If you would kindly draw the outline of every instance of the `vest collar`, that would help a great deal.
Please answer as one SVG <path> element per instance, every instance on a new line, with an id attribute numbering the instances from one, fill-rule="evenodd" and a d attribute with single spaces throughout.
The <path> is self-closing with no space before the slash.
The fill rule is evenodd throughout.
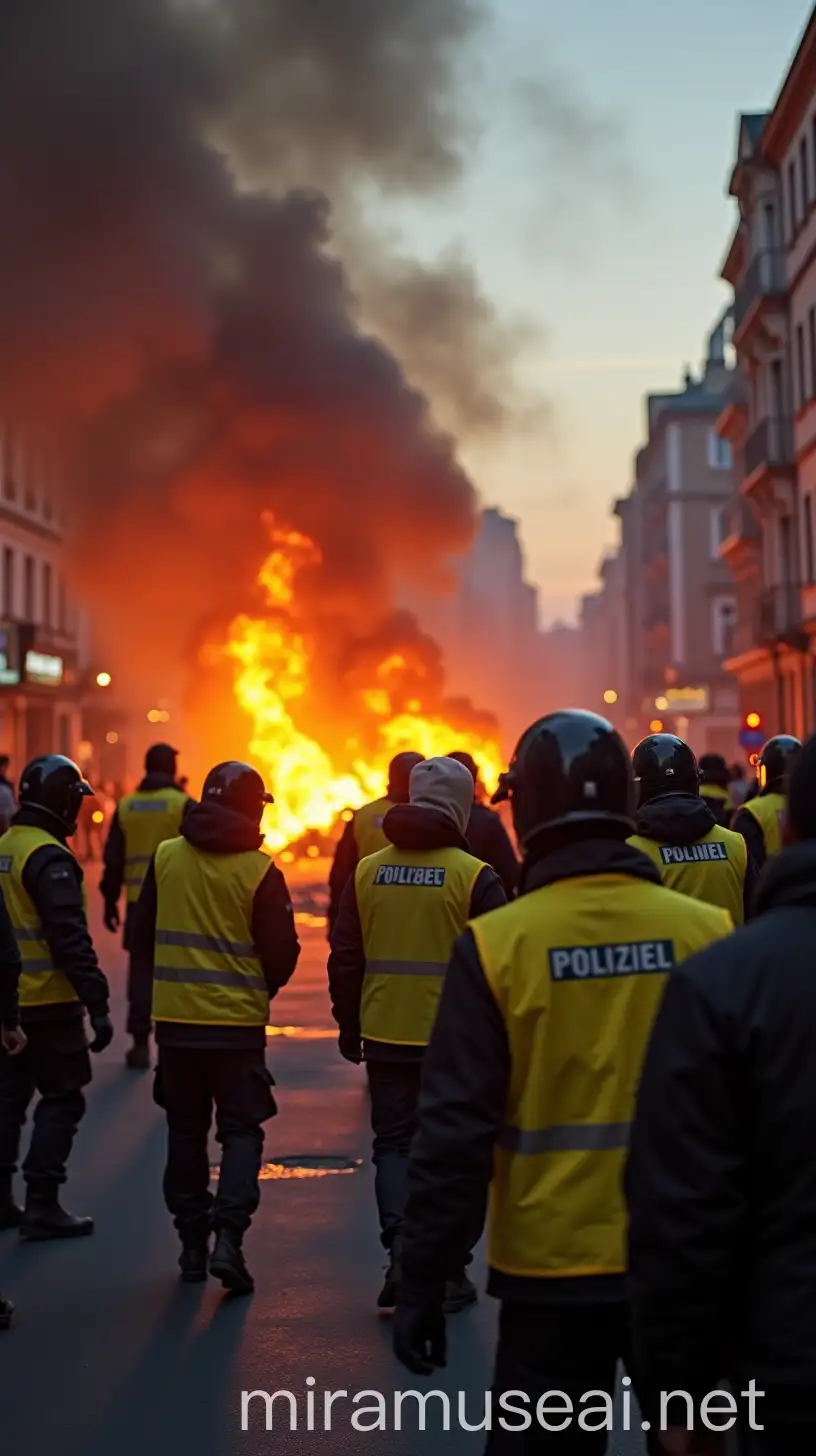
<path id="1" fill-rule="evenodd" d="M 591 839 L 563 847 L 539 860 L 525 861 L 522 867 L 519 893 L 524 894 L 562 880 L 598 874 L 619 874 L 660 884 L 661 880 L 659 870 L 646 855 L 624 842 L 605 839 Z"/>

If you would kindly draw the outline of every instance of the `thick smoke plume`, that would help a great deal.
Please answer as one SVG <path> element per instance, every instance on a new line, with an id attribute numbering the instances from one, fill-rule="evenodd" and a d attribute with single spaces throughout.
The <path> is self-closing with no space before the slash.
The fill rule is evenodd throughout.
<path id="1" fill-rule="evenodd" d="M 475 495 L 452 450 L 389 351 L 361 331 L 345 272 L 331 252 L 329 207 L 324 193 L 285 185 L 318 182 L 342 195 L 358 187 L 423 193 L 444 186 L 460 169 L 469 121 L 459 102 L 458 65 L 482 12 L 468 0 L 107 0 L 4 0 L 0 12 L 0 398 L 3 413 L 58 456 L 69 482 L 81 587 L 103 611 L 109 647 L 134 683 L 165 681 L 211 626 L 250 604 L 249 593 L 267 544 L 260 513 L 314 537 L 323 560 L 301 579 L 301 603 L 341 673 L 354 657 L 354 644 L 391 605 L 390 586 L 397 575 L 441 576 L 448 555 L 465 546 L 472 530 Z"/>

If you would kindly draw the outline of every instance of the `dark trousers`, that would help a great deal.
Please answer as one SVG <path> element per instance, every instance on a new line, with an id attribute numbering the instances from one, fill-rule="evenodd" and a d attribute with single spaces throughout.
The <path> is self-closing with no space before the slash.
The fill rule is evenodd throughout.
<path id="1" fill-rule="evenodd" d="M 604 1456 L 614 1434 L 608 1431 L 586 1432 L 578 1426 L 579 1413 L 601 1405 L 598 1398 L 580 1404 L 582 1395 L 591 1391 L 615 1392 L 618 1362 L 622 1362 L 631 1376 L 631 1348 L 627 1306 L 622 1303 L 578 1305 L 504 1303 L 501 1308 L 493 1391 L 493 1427 L 486 1446 L 487 1456 L 536 1456 L 543 1452 L 578 1453 L 582 1456 Z M 536 1419 L 536 1403 L 544 1393 L 558 1391 L 570 1397 L 574 1413 L 569 1425 L 561 1432 L 546 1430 Z M 547 1403 L 551 1413 L 544 1417 L 553 1427 L 566 1419 L 567 1407 L 554 1397 Z M 501 1416 L 510 1424 L 521 1425 L 523 1409 L 532 1417 L 527 1431 L 505 1431 L 498 1425 Z M 645 1438 L 650 1456 L 659 1456 L 662 1450 L 656 1431 Z M 520 1414 L 505 1413 L 498 1403 L 503 1392 L 516 1392 L 508 1401 Z M 640 1429 L 640 1418 L 631 1400 L 630 1428 L 634 1432 Z M 529 1396 L 529 1404 L 518 1401 L 518 1391 Z M 600 1413 L 586 1418 L 593 1424 L 601 1422 Z"/>
<path id="2" fill-rule="evenodd" d="M 149 965 L 145 966 L 134 953 L 132 947 L 132 927 L 135 916 L 136 904 L 131 902 L 127 905 L 123 943 L 129 954 L 127 986 L 128 1011 L 127 1032 L 137 1040 L 148 1039 L 152 1025 L 152 996 L 153 982 L 152 969 Z"/>
<path id="3" fill-rule="evenodd" d="M 85 1100 L 82 1089 L 91 1081 L 92 1073 L 83 1020 L 78 1018 L 61 1021 L 36 1021 L 25 1024 L 28 1047 L 14 1058 L 0 1051 L 0 1183 L 9 1183 L 18 1165 L 22 1130 L 30 1104 L 38 1092 L 40 1098 L 34 1111 L 31 1141 L 23 1167 L 24 1176 L 32 1191 L 50 1195 L 66 1180 L 66 1167 L 77 1129 L 85 1111 Z"/>
<path id="4" fill-rule="evenodd" d="M 422 1069 L 422 1061 L 400 1061 L 370 1060 L 367 1065 L 371 1102 L 371 1119 L 373 1135 L 373 1159 L 375 1166 L 375 1188 L 383 1246 L 390 1249 L 403 1224 L 407 1193 L 407 1169 L 411 1142 L 416 1128 L 418 1099 Z"/>
<path id="5" fill-rule="evenodd" d="M 195 1240 L 212 1230 L 227 1229 L 240 1236 L 247 1229 L 259 1203 L 259 1179 L 264 1139 L 263 1123 L 277 1112 L 272 1090 L 273 1080 L 266 1067 L 263 1050 L 216 1050 L 161 1046 L 154 1087 L 154 1099 L 167 1113 L 168 1141 L 164 1188 L 166 1205 L 182 1238 Z M 223 1151 L 216 1197 L 211 1197 L 208 1142 L 214 1107 L 217 1139 Z"/>

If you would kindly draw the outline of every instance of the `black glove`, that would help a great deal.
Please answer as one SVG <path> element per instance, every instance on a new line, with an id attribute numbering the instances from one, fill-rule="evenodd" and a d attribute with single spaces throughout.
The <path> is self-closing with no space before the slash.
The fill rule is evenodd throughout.
<path id="1" fill-rule="evenodd" d="M 434 1369 L 446 1367 L 446 1326 L 442 1298 L 423 1301 L 422 1303 L 398 1302 L 394 1318 L 393 1337 L 394 1351 L 399 1361 L 413 1373 L 421 1375 L 431 1375 Z"/>
<path id="2" fill-rule="evenodd" d="M 103 922 L 106 929 L 112 933 L 116 933 L 120 927 L 120 918 L 117 905 L 114 904 L 110 905 L 106 905 L 103 916 Z"/>
<path id="3" fill-rule="evenodd" d="M 109 1013 L 91 1017 L 91 1025 L 96 1035 L 88 1046 L 91 1052 L 98 1053 L 104 1050 L 112 1041 L 114 1034 L 114 1029 Z"/>
<path id="4" fill-rule="evenodd" d="M 360 1034 L 346 1031 L 341 1031 L 338 1040 L 339 1051 L 344 1059 L 358 1066 L 362 1061 L 362 1046 Z"/>

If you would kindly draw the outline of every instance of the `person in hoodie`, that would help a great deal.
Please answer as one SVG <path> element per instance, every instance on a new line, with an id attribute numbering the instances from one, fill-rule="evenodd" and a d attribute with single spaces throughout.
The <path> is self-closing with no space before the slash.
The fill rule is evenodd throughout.
<path id="1" fill-rule="evenodd" d="M 741 835 L 720 826 L 711 807 L 700 794 L 700 771 L 692 749 L 674 734 L 653 734 L 641 741 L 633 751 L 633 765 L 637 794 L 637 832 L 628 843 L 649 856 L 659 870 L 663 883 L 672 889 L 727 910 L 736 926 L 748 918 L 758 873 Z"/>
<path id="2" fill-rule="evenodd" d="M 816 1448 L 816 1162 L 812 1149 L 816 1122 L 816 988 L 813 947 L 816 930 L 816 737 L 804 745 L 791 774 L 783 850 L 764 869 L 757 890 L 754 919 L 731 938 L 694 956 L 669 980 L 641 1078 L 626 1177 L 629 1217 L 630 1282 L 636 1346 L 648 1409 L 659 1401 L 659 1391 L 687 1390 L 699 1412 L 699 1400 L 725 1378 L 738 1398 L 753 1379 L 764 1398 L 756 1401 L 753 1430 L 749 1400 L 743 1400 L 742 1456 L 809 1456 Z M 711 1433 L 678 1430 L 672 1451 L 717 1450 Z"/>
<path id="3" fill-rule="evenodd" d="M 264 1061 L 269 1002 L 294 974 L 300 950 L 288 888 L 265 845 L 261 824 L 265 806 L 273 801 L 258 773 L 246 763 L 231 761 L 214 766 L 204 782 L 201 803 L 192 805 L 182 820 L 180 836 L 163 842 L 155 852 L 141 891 L 133 923 L 133 951 L 153 974 L 152 1011 L 159 1054 L 153 1096 L 168 1118 L 168 1148 L 163 1192 L 182 1244 L 180 1266 L 184 1282 L 201 1282 L 212 1272 L 229 1292 L 250 1293 L 254 1286 L 243 1252 L 243 1239 L 257 1208 L 265 1122 L 276 1113 L 272 1079 Z M 208 1141 L 213 1105 L 222 1157 L 217 1194 L 211 1198 Z M 215 1245 L 210 1258 L 210 1234 L 215 1233 Z"/>
<path id="4" fill-rule="evenodd" d="M 387 846 L 388 840 L 383 827 L 386 814 L 397 804 L 406 804 L 409 799 L 409 783 L 412 770 L 423 758 L 419 753 L 407 751 L 394 756 L 389 766 L 387 790 L 385 796 L 362 806 L 351 816 L 337 845 L 329 879 L 328 931 L 330 936 L 338 914 L 343 892 L 361 859 Z"/>
<path id="5" fill-rule="evenodd" d="M 699 762 L 700 780 L 700 796 L 710 809 L 718 825 L 724 828 L 730 827 L 735 805 L 731 790 L 731 772 L 725 759 L 720 755 L 713 753 L 701 755 Z"/>
<path id="6" fill-rule="evenodd" d="M 134 911 L 148 867 L 159 844 L 179 834 L 179 827 L 191 800 L 176 782 L 177 750 L 166 744 L 155 744 L 148 750 L 145 760 L 145 775 L 134 793 L 123 797 L 113 815 L 103 855 L 104 868 L 100 888 L 104 902 L 104 925 L 112 933 L 118 932 L 120 925 L 119 900 L 124 886 L 127 904 L 123 939 L 124 947 L 129 953 L 127 1030 L 133 1041 L 126 1054 L 126 1065 L 135 1070 L 148 1070 L 150 1065 L 149 1043 L 151 1030 L 149 973 L 132 954 L 131 935 Z"/>
<path id="7" fill-rule="evenodd" d="M 472 775 L 474 783 L 474 800 L 466 832 L 466 837 L 472 853 L 495 870 L 502 882 L 508 899 L 515 895 L 518 883 L 519 863 L 509 836 L 499 815 L 488 807 L 481 798 L 484 792 L 480 779 L 479 768 L 471 754 L 465 751 L 454 751 L 447 756 L 463 764 Z"/>
<path id="8" fill-rule="evenodd" d="M 468 921 L 507 902 L 503 887 L 494 870 L 471 854 L 465 836 L 473 801 L 474 781 L 469 769 L 449 758 L 441 757 L 419 762 L 411 771 L 408 804 L 392 806 L 383 823 L 389 846 L 362 861 L 346 886 L 332 935 L 328 971 L 333 1013 L 340 1029 L 339 1050 L 348 1061 L 367 1063 L 374 1141 L 375 1187 L 383 1245 L 390 1262 L 378 1301 L 380 1309 L 393 1308 L 398 1291 L 408 1155 L 414 1130 L 422 1067 L 452 947 Z M 465 1274 L 469 1248 L 448 1272 L 446 1307 L 452 1313 L 475 1300 L 476 1290 Z"/>

